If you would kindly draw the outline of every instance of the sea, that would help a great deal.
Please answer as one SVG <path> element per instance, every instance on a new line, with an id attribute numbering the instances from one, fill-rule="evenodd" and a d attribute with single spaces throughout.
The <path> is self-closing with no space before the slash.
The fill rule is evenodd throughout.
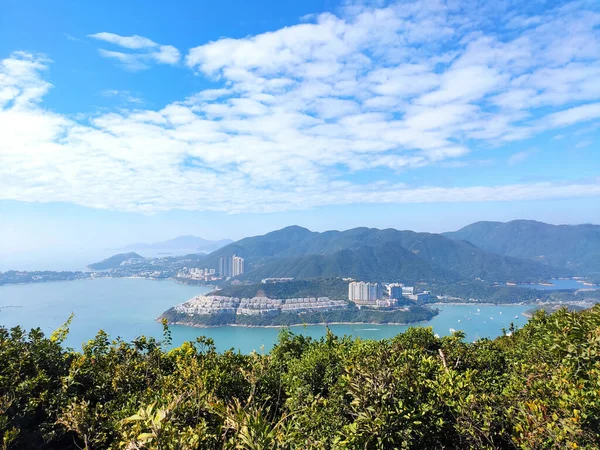
<path id="1" fill-rule="evenodd" d="M 104 330 L 113 338 L 119 337 L 129 341 L 143 335 L 162 339 L 163 331 L 162 325 L 155 319 L 168 308 L 209 291 L 208 287 L 179 284 L 171 280 L 153 280 L 137 278 L 103 278 L 72 281 L 0 286 L 0 325 L 9 328 L 19 325 L 25 329 L 40 328 L 48 336 L 74 313 L 65 345 L 78 351 L 83 343 L 93 338 L 99 330 Z M 468 341 L 484 338 L 493 338 L 502 334 L 502 328 L 508 328 L 512 322 L 518 327 L 523 326 L 528 320 L 521 314 L 532 307 L 525 305 L 475 305 L 441 304 L 433 306 L 439 309 L 439 314 L 430 321 L 416 325 L 432 327 L 434 332 L 441 336 L 449 335 L 455 330 L 463 330 Z M 254 328 L 227 326 L 214 328 L 196 328 L 171 325 L 172 345 L 179 345 L 185 341 L 192 341 L 201 336 L 212 337 L 219 352 L 231 349 L 245 353 L 253 351 L 268 352 L 276 342 L 280 330 L 276 328 Z M 347 325 L 329 325 L 332 332 L 339 336 L 346 335 L 368 339 L 379 339 L 390 338 L 406 330 L 409 326 L 395 325 L 351 324 Z M 326 327 L 322 325 L 290 327 L 292 332 L 318 338 L 325 335 Z"/>

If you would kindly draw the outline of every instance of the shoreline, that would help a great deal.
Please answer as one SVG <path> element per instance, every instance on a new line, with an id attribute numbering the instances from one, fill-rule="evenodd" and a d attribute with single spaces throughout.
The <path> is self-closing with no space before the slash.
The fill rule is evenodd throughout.
<path id="1" fill-rule="evenodd" d="M 325 322 L 301 324 L 281 325 L 256 325 L 234 324 L 213 325 L 197 324 L 192 324 L 184 322 L 167 322 L 167 325 L 175 325 L 193 328 L 216 328 L 229 327 L 252 328 L 284 328 L 299 327 L 318 326 L 341 325 L 376 325 L 385 326 L 389 325 L 400 326 L 409 326 L 428 323 L 430 320 L 405 323 L 395 323 L 390 322 L 386 323 L 368 322 Z M 157 318 L 156 322 L 160 323 L 161 319 Z"/>

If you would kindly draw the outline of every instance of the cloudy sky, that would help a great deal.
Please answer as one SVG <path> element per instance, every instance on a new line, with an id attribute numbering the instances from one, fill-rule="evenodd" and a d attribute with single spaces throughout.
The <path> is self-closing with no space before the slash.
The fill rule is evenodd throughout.
<path id="1" fill-rule="evenodd" d="M 387 2 L 280 1 L 191 1 L 103 2 L 7 0 L 0 8 L 0 253 L 99 247 L 192 234 L 210 238 L 239 238 L 295 223 L 319 230 L 363 225 L 434 231 L 452 230 L 475 220 L 537 219 L 554 223 L 600 222 L 600 2 L 439 0 Z"/>

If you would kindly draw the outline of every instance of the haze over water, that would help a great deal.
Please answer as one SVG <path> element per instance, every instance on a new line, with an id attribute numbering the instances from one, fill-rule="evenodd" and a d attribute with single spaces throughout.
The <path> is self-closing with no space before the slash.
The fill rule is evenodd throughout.
<path id="1" fill-rule="evenodd" d="M 166 279 L 161 281 L 129 278 L 107 278 L 102 279 L 0 286 L 0 325 L 8 327 L 19 325 L 27 329 L 39 326 L 47 335 L 65 322 L 71 313 L 75 314 L 65 345 L 79 349 L 82 343 L 94 337 L 98 330 L 103 329 L 113 338 L 119 336 L 127 341 L 141 335 L 162 338 L 162 325 L 155 322 L 155 318 L 168 308 L 192 297 L 210 291 L 209 287 L 182 285 Z M 450 329 L 465 330 L 467 340 L 497 336 L 513 322 L 521 327 L 528 320 L 520 314 L 531 307 L 521 305 L 440 305 L 440 314 L 430 321 L 420 325 L 433 327 L 435 334 L 450 335 Z M 277 338 L 279 330 L 275 328 L 249 328 L 241 327 L 195 328 L 171 325 L 174 346 L 188 340 L 193 340 L 202 335 L 214 338 L 218 351 L 234 348 L 244 353 L 263 348 L 266 352 L 271 349 Z M 358 336 L 365 339 L 379 339 L 392 337 L 406 330 L 409 326 L 364 324 L 329 325 L 334 334 Z M 293 332 L 318 337 L 325 335 L 325 327 L 321 325 L 291 327 Z"/>

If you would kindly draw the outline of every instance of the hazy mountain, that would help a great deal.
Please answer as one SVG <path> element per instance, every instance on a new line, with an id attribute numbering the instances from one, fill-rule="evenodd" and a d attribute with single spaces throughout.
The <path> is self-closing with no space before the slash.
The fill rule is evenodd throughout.
<path id="1" fill-rule="evenodd" d="M 302 227 L 292 226 L 260 236 L 245 238 L 226 246 L 207 256 L 203 263 L 211 267 L 217 267 L 219 257 L 236 254 L 245 258 L 247 272 L 243 278 L 256 280 L 263 277 L 290 276 L 301 278 L 323 276 L 347 276 L 366 279 L 408 279 L 412 280 L 431 279 L 471 279 L 480 278 L 490 281 L 532 281 L 570 274 L 569 270 L 549 267 L 539 263 L 491 253 L 466 242 L 451 239 L 442 235 L 390 229 L 357 228 L 345 231 L 312 232 Z"/>
<path id="2" fill-rule="evenodd" d="M 467 241 L 482 249 L 492 252 L 535 261 L 555 267 L 567 268 L 579 275 L 600 274 L 600 225 L 552 225 L 540 222 L 527 220 L 517 220 L 505 223 L 501 222 L 476 222 L 457 231 L 443 234 L 448 237 Z"/>
<path id="3" fill-rule="evenodd" d="M 143 258 L 142 256 L 134 252 L 128 252 L 130 253 L 125 253 L 114 255 L 99 262 L 95 263 L 89 265 L 88 268 L 92 270 L 105 270 L 118 268 L 122 263 L 131 259 Z"/>
<path id="4" fill-rule="evenodd" d="M 213 241 L 194 236 L 189 235 L 187 236 L 181 236 L 165 241 L 153 243 L 137 243 L 118 249 L 121 251 L 137 251 L 142 252 L 148 256 L 163 256 L 168 254 L 175 255 L 181 255 L 193 253 L 209 253 L 233 242 L 232 240 L 226 239 Z"/>

